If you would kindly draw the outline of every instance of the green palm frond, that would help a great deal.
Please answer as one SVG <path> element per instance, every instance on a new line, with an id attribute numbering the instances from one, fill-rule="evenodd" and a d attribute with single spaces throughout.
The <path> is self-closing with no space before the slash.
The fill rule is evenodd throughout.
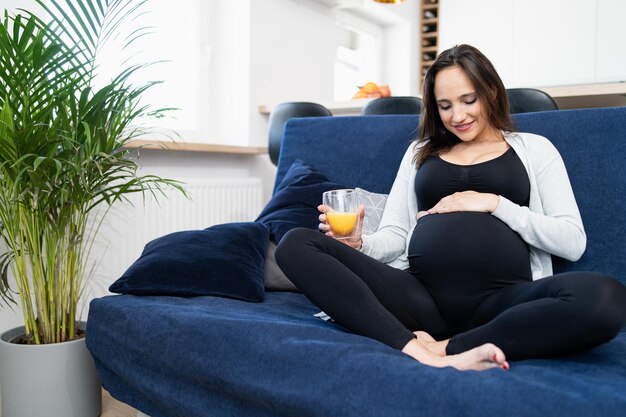
<path id="1" fill-rule="evenodd" d="M 47 22 L 25 9 L 15 16 L 4 13 L 0 26 L 0 171 L 0 233 L 8 251 L 0 260 L 0 302 L 11 303 L 13 293 L 8 287 L 7 274 L 10 268 L 17 281 L 17 291 L 24 311 L 26 328 L 37 343 L 59 342 L 75 337 L 76 307 L 87 268 L 88 255 L 94 236 L 88 229 L 89 217 L 100 204 L 110 205 L 134 193 L 161 194 L 167 188 L 183 189 L 179 182 L 154 176 L 137 176 L 137 164 L 124 144 L 146 131 L 136 122 L 147 115 L 159 115 L 168 109 L 156 109 L 140 102 L 144 93 L 159 82 L 132 84 L 133 75 L 151 63 L 128 65 L 104 85 L 95 86 L 98 54 L 108 41 L 119 35 L 123 22 L 141 15 L 145 0 L 35 0 L 50 16 Z M 150 28 L 135 28 L 125 35 L 124 45 L 128 46 L 147 33 Z"/>

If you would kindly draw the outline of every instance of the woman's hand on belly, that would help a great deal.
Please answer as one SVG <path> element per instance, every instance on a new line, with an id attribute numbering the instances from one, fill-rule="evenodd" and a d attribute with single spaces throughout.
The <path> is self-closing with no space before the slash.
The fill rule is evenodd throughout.
<path id="1" fill-rule="evenodd" d="M 447 213 L 463 211 L 485 212 L 492 213 L 496 209 L 499 203 L 499 195 L 488 193 L 481 193 L 473 191 L 463 191 L 454 193 L 443 198 L 433 207 L 425 212 L 428 214 L 443 213 Z M 420 214 L 424 212 L 418 212 L 418 219 L 424 215 L 420 216 Z"/>

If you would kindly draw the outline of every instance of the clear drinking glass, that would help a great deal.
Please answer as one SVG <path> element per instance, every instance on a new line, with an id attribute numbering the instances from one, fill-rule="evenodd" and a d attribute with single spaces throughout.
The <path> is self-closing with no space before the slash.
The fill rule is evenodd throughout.
<path id="1" fill-rule="evenodd" d="M 325 210 L 327 221 L 336 239 L 348 239 L 354 237 L 358 229 L 359 217 L 359 201 L 357 193 L 354 189 L 341 189 L 329 191 L 323 193 L 323 203 Z"/>

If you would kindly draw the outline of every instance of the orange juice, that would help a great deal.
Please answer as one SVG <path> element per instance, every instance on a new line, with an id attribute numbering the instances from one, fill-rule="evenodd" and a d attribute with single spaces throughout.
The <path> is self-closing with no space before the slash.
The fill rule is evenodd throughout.
<path id="1" fill-rule="evenodd" d="M 351 234 L 356 226 L 357 222 L 357 213 L 343 212 L 328 212 L 326 214 L 328 222 L 334 234 L 338 236 L 343 236 Z"/>

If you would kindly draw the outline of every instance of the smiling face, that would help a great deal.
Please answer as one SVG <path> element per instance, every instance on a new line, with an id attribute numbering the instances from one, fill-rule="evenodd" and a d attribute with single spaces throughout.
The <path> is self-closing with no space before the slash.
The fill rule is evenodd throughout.
<path id="1" fill-rule="evenodd" d="M 494 128 L 485 116 L 483 106 L 474 86 L 465 73 L 459 66 L 454 65 L 443 69 L 436 74 L 434 81 L 434 94 L 439 115 L 446 129 L 464 142 L 477 141 L 476 142 L 498 140 L 501 136 L 500 132 Z"/>

